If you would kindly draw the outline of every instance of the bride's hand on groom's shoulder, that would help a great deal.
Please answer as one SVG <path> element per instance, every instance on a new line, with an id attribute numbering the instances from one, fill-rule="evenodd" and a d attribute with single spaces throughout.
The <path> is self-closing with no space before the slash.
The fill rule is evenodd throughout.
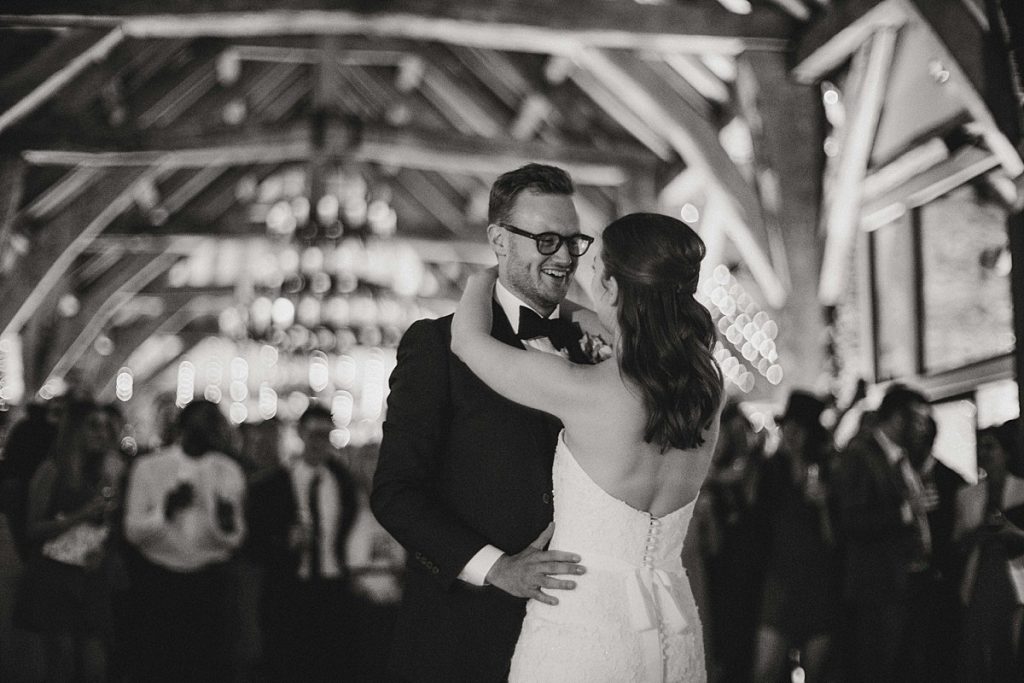
<path id="1" fill-rule="evenodd" d="M 558 600 L 540 589 L 559 590 L 571 590 L 577 585 L 574 581 L 557 578 L 553 575 L 582 575 L 586 570 L 580 563 L 580 557 L 570 552 L 543 549 L 551 539 L 554 527 L 552 522 L 537 539 L 516 555 L 502 555 L 487 574 L 487 582 L 514 596 L 524 598 L 532 598 L 549 605 L 558 605 Z"/>

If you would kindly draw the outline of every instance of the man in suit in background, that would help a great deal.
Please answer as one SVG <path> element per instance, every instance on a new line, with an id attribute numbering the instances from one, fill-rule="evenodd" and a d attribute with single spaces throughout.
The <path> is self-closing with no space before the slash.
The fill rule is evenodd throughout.
<path id="1" fill-rule="evenodd" d="M 249 498 L 250 551 L 265 570 L 262 603 L 262 626 L 265 640 L 264 657 L 269 681 L 342 681 L 351 662 L 349 630 L 353 627 L 347 564 L 347 542 L 359 511 L 359 492 L 351 476 L 337 459 L 329 437 L 334 425 L 329 410 L 314 403 L 299 418 L 298 433 L 304 445 L 300 458 L 290 466 L 283 465 L 250 486 Z"/>
<path id="2" fill-rule="evenodd" d="M 844 551 L 844 598 L 847 602 L 849 651 L 847 664 L 850 668 L 851 680 L 884 682 L 896 680 L 898 656 L 904 641 L 912 583 L 929 567 L 931 544 L 923 487 L 909 457 L 928 429 L 931 409 L 924 395 L 901 385 L 894 385 L 886 393 L 877 411 L 877 424 L 852 439 L 839 461 L 836 487 L 838 518 Z"/>
<path id="3" fill-rule="evenodd" d="M 542 537 L 552 518 L 552 460 L 560 424 L 551 416 L 514 404 L 491 391 L 450 352 L 450 317 L 415 322 L 403 336 L 391 385 L 387 416 L 371 501 L 376 518 L 408 551 L 406 585 L 392 645 L 390 675 L 401 681 L 505 681 L 528 598 L 552 599 L 540 591 L 565 585 L 549 575 L 578 573 L 577 558 L 569 553 L 541 550 L 547 539 Z M 558 316 L 580 257 L 590 240 L 580 234 L 570 177 L 560 168 L 531 164 L 500 176 L 491 188 L 488 239 L 500 265 L 491 335 L 510 345 L 566 354 L 576 362 L 590 362 L 580 347 L 580 330 Z"/>

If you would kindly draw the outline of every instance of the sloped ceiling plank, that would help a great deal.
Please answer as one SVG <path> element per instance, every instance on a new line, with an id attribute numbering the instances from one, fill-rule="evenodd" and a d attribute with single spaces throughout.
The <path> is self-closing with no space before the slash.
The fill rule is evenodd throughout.
<path id="1" fill-rule="evenodd" d="M 90 168 L 74 167 L 63 177 L 40 194 L 23 210 L 23 214 L 26 219 L 33 222 L 46 220 L 59 211 L 70 201 L 91 184 L 99 170 Z"/>
<path id="2" fill-rule="evenodd" d="M 480 47 L 544 53 L 575 50 L 580 44 L 595 47 L 701 52 L 706 51 L 737 53 L 744 45 L 783 50 L 794 29 L 795 21 L 776 9 L 755 5 L 747 16 L 734 15 L 712 0 L 638 6 L 634 3 L 581 0 L 554 3 L 547 0 L 506 0 L 502 2 L 411 0 L 281 0 L 274 11 L 266 11 L 266 4 L 257 0 L 235 0 L 229 3 L 212 0 L 135 0 L 129 4 L 98 0 L 68 0 L 45 3 L 46 12 L 82 16 L 82 22 L 97 23 L 99 14 L 121 23 L 128 35 L 140 37 L 224 36 L 347 33 L 410 38 Z M 10 0 L 1 19 L 10 20 L 11 14 L 38 15 L 41 3 L 24 0 Z M 226 3 L 232 12 L 224 12 Z"/>
<path id="3" fill-rule="evenodd" d="M 585 69 L 578 69 L 569 76 L 573 82 L 610 117 L 649 149 L 663 161 L 670 161 L 675 157 L 675 152 L 665 138 L 646 121 L 643 116 L 636 113 L 620 98 L 615 95 L 614 88 L 604 84 L 592 73 Z"/>
<path id="4" fill-rule="evenodd" d="M 425 210 L 436 218 L 438 222 L 459 236 L 466 235 L 469 231 L 465 214 L 462 208 L 456 205 L 448 195 L 440 190 L 427 176 L 424 172 L 408 170 L 402 170 L 395 178 L 395 183 L 400 184 Z"/>
<path id="5" fill-rule="evenodd" d="M 124 34 L 118 27 L 111 30 L 77 29 L 58 39 L 23 67 L 0 82 L 0 133 L 12 126 L 46 102 L 91 65 L 106 58 L 110 51 L 123 40 Z"/>
<path id="6" fill-rule="evenodd" d="M 173 254 L 144 254 L 127 254 L 84 295 L 80 311 L 75 317 L 64 321 L 49 347 L 51 353 L 43 376 L 63 378 L 73 367 L 99 335 L 116 311 L 147 284 L 171 267 L 180 256 Z"/>
<path id="7" fill-rule="evenodd" d="M 34 313 L 39 305 L 92 239 L 133 203 L 132 191 L 136 183 L 147 178 L 152 173 L 148 167 L 109 170 L 96 182 L 95 191 L 86 194 L 37 233 L 28 252 L 17 264 L 0 285 L 0 334 L 17 332 Z"/>
<path id="8" fill-rule="evenodd" d="M 720 104 L 727 103 L 730 99 L 729 87 L 698 58 L 691 55 L 679 54 L 663 54 L 662 59 L 706 98 Z"/>

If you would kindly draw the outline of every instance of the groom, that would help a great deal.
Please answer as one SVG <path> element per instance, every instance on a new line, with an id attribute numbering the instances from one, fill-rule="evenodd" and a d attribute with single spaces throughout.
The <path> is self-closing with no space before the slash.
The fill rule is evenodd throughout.
<path id="1" fill-rule="evenodd" d="M 414 322 L 400 342 L 371 500 L 376 519 L 409 551 L 404 596 L 394 634 L 388 673 L 398 681 L 505 681 L 528 598 L 554 601 L 539 589 L 569 589 L 575 584 L 549 575 L 577 573 L 579 558 L 567 552 L 541 550 L 549 538 L 545 531 L 552 519 L 552 462 L 560 423 L 549 415 L 510 402 L 490 390 L 450 352 L 451 317 Z M 580 236 L 570 176 L 557 167 L 531 164 L 499 176 L 490 192 L 488 240 L 499 261 L 491 335 L 507 344 L 567 355 L 575 362 L 590 362 L 581 349 L 579 328 L 556 318 L 588 239 Z"/>

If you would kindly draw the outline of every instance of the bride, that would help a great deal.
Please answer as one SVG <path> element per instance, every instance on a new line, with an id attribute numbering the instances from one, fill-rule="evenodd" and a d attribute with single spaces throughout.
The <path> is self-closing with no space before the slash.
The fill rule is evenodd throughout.
<path id="1" fill-rule="evenodd" d="M 531 599 L 512 662 L 510 681 L 531 682 L 706 681 L 701 626 L 689 582 L 681 563 L 682 544 L 716 443 L 723 393 L 721 373 L 711 354 L 715 331 L 709 312 L 693 298 L 705 245 L 694 231 L 675 218 L 638 212 L 613 221 L 603 232 L 591 282 L 597 320 L 614 341 L 615 361 L 582 367 L 554 355 L 513 348 L 490 337 L 494 272 L 471 277 L 452 324 L 452 350 L 489 386 L 511 400 L 555 415 L 564 425 L 554 456 L 554 530 L 551 549 L 571 549 L 588 569 L 574 590 L 561 592 L 556 606 Z"/>

